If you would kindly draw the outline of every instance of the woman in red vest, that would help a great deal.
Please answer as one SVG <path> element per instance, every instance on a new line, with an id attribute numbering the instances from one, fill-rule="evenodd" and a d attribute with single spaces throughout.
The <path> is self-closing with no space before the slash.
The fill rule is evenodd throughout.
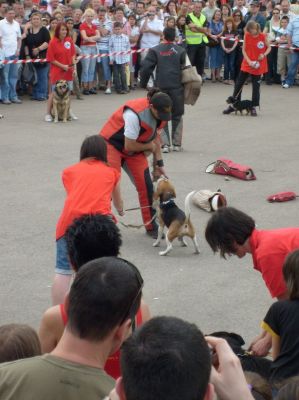
<path id="1" fill-rule="evenodd" d="M 267 61 L 267 56 L 270 52 L 271 48 L 266 35 L 260 31 L 260 25 L 254 21 L 249 21 L 246 26 L 243 47 L 243 59 L 240 72 L 234 90 L 233 96 L 235 100 L 240 100 L 241 98 L 242 89 L 249 75 L 251 76 L 252 84 L 252 102 L 251 115 L 255 116 L 257 115 L 255 107 L 259 106 L 260 102 L 260 85 L 261 75 L 265 74 L 268 70 Z M 229 114 L 235 111 L 235 109 L 231 104 L 227 109 L 222 112 L 225 114 Z"/>
<path id="2" fill-rule="evenodd" d="M 149 93 L 147 98 L 142 98 L 130 100 L 113 113 L 101 130 L 100 135 L 106 140 L 107 146 L 108 164 L 120 171 L 122 166 L 132 179 L 137 189 L 144 224 L 147 232 L 151 237 L 156 238 L 158 229 L 157 225 L 153 219 L 155 214 L 152 205 L 153 186 L 149 170 L 149 165 L 147 159 L 147 154 L 153 154 L 154 158 L 154 166 L 159 174 L 165 175 L 163 159 L 161 153 L 161 146 L 158 133 L 166 124 L 171 118 L 171 113 L 172 103 L 170 97 L 166 94 L 156 89 L 152 89 Z"/>

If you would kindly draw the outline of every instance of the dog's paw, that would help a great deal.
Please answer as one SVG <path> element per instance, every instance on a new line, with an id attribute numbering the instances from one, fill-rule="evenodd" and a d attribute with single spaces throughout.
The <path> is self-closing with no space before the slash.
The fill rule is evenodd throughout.
<path id="1" fill-rule="evenodd" d="M 58 123 L 58 119 L 57 121 L 55 118 L 54 123 Z"/>
<path id="2" fill-rule="evenodd" d="M 61 122 L 66 123 L 67 123 L 67 120 L 66 119 Z"/>
<path id="3" fill-rule="evenodd" d="M 166 256 L 168 253 L 168 251 L 160 251 L 159 254 L 161 256 Z"/>
<path id="4" fill-rule="evenodd" d="M 160 241 L 156 241 L 151 245 L 154 247 L 158 247 L 160 245 Z"/>
<path id="5" fill-rule="evenodd" d="M 200 250 L 198 249 L 194 251 L 194 254 L 199 255 L 200 254 Z"/>

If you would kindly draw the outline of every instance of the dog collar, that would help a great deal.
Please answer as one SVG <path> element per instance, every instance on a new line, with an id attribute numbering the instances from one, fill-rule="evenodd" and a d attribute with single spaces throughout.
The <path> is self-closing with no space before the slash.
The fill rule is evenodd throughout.
<path id="1" fill-rule="evenodd" d="M 175 203 L 173 198 L 172 198 L 168 200 L 163 202 L 160 202 L 160 207 L 162 208 L 166 208 L 168 206 L 174 205 Z"/>

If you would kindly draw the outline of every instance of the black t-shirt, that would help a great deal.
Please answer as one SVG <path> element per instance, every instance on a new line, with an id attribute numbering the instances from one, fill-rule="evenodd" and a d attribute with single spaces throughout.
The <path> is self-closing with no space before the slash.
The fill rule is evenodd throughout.
<path id="1" fill-rule="evenodd" d="M 270 308 L 264 320 L 263 326 L 265 330 L 269 331 L 272 335 L 275 334 L 280 337 L 280 354 L 272 364 L 271 371 L 271 381 L 275 382 L 294 376 L 299 375 L 299 299 L 297 300 L 288 300 L 275 302 Z"/>
<path id="2" fill-rule="evenodd" d="M 49 43 L 50 39 L 50 34 L 47 28 L 45 27 L 41 27 L 38 33 L 32 33 L 32 29 L 28 30 L 27 36 L 26 37 L 24 41 L 25 45 L 28 47 L 29 51 L 29 56 L 32 58 L 46 58 L 47 49 L 39 52 L 38 56 L 34 55 L 33 56 L 32 50 L 40 46 L 45 42 Z"/>

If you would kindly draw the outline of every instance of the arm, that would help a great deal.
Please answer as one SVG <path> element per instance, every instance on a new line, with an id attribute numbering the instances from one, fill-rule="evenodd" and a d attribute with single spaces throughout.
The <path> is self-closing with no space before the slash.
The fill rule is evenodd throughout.
<path id="1" fill-rule="evenodd" d="M 278 337 L 272 337 L 272 357 L 274 362 L 275 360 L 278 356 L 280 352 L 280 338 Z"/>
<path id="2" fill-rule="evenodd" d="M 59 306 L 54 306 L 49 309 L 44 313 L 40 324 L 39 331 L 38 335 L 40 340 L 41 346 L 42 354 L 51 352 L 56 346 L 62 334 L 63 330 L 63 326 L 61 326 L 62 321 L 56 317 Z M 60 335 L 58 334 L 58 330 L 61 330 Z"/>
<path id="3" fill-rule="evenodd" d="M 144 323 L 151 319 L 152 316 L 151 315 L 149 307 L 144 301 L 145 300 L 141 299 L 141 309 L 142 319 L 142 323 Z"/>
<path id="4" fill-rule="evenodd" d="M 80 30 L 81 36 L 85 42 L 92 42 L 95 40 L 90 37 L 88 37 L 85 30 L 81 30 L 81 32 Z"/>
<path id="5" fill-rule="evenodd" d="M 17 49 L 15 55 L 18 56 L 19 56 L 20 52 L 21 44 L 22 40 L 21 36 L 17 38 Z"/>
<path id="6" fill-rule="evenodd" d="M 113 65 L 114 61 L 114 56 L 110 54 L 112 54 L 114 50 L 114 48 L 113 37 L 110 37 L 109 42 L 109 52 L 110 56 L 109 57 L 110 61 L 110 65 Z"/>
<path id="7" fill-rule="evenodd" d="M 112 194 L 112 198 L 113 204 L 115 208 L 120 216 L 124 215 L 123 208 L 123 200 L 121 195 L 120 182 L 120 180 L 115 187 L 115 188 Z"/>
<path id="8" fill-rule="evenodd" d="M 143 62 L 142 63 L 140 71 L 140 86 L 145 89 L 147 85 L 151 75 L 153 72 L 157 64 L 157 59 L 155 51 L 151 49 L 150 49 L 147 54 Z"/>
<path id="9" fill-rule="evenodd" d="M 260 356 L 267 356 L 271 348 L 272 343 L 272 339 L 271 334 L 264 330 L 263 329 L 262 333 L 255 338 L 250 345 L 249 349 L 252 353 L 253 355 Z"/>
<path id="10" fill-rule="evenodd" d="M 247 54 L 245 49 L 246 47 L 246 40 L 244 35 L 244 38 L 242 50 L 243 55 L 248 64 L 251 65 L 252 61 L 253 60 L 250 60 Z"/>
<path id="11" fill-rule="evenodd" d="M 154 152 L 155 148 L 155 145 L 152 143 L 154 142 L 146 143 L 140 143 L 135 140 L 130 139 L 126 137 L 125 138 L 125 150 L 129 152 L 140 152 L 147 151 Z"/>
<path id="12" fill-rule="evenodd" d="M 269 41 L 266 35 L 265 37 L 265 43 L 267 48 L 265 52 L 264 53 L 259 55 L 258 60 L 260 61 L 266 57 L 267 57 L 267 56 L 271 51 L 271 46 Z"/>
<path id="13" fill-rule="evenodd" d="M 124 146 L 126 151 L 131 152 L 142 152 L 147 151 L 154 152 L 156 146 L 154 142 L 146 143 L 141 143 L 137 142 L 140 130 L 140 124 L 138 116 L 131 110 L 125 110 L 123 115 L 125 123 L 124 130 L 125 141 Z"/>

